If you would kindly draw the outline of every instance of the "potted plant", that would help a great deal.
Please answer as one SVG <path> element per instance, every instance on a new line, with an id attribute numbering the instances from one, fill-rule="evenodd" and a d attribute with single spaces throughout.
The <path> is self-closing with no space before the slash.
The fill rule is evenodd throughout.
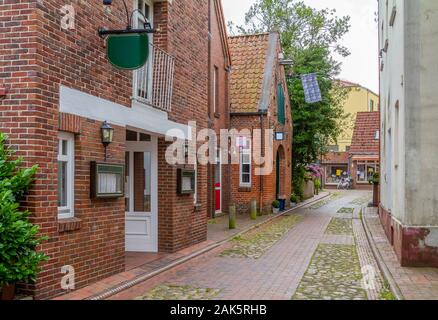
<path id="1" fill-rule="evenodd" d="M 294 194 L 292 194 L 290 198 L 291 205 L 292 207 L 296 207 L 299 201 L 298 202 L 298 197 Z"/>
<path id="2" fill-rule="evenodd" d="M 378 173 L 374 173 L 369 181 L 369 185 L 373 185 L 373 206 L 376 207 L 379 205 L 379 192 L 380 174 Z"/>
<path id="3" fill-rule="evenodd" d="M 280 202 L 277 200 L 276 200 L 272 202 L 273 213 L 276 214 L 280 213 Z"/>
<path id="4" fill-rule="evenodd" d="M 20 203 L 34 179 L 37 168 L 36 166 L 29 169 L 19 168 L 22 163 L 22 159 L 18 158 L 12 159 L 13 153 L 11 148 L 6 145 L 7 138 L 5 134 L 0 133 L 0 292 L 0 299 L 5 300 L 10 300 L 14 298 L 15 286 L 17 282 L 26 282 L 35 281 L 39 268 L 40 262 L 47 259 L 45 255 L 36 251 L 37 246 L 45 239 L 38 236 L 39 228 L 28 221 L 29 212 L 20 210 Z"/>

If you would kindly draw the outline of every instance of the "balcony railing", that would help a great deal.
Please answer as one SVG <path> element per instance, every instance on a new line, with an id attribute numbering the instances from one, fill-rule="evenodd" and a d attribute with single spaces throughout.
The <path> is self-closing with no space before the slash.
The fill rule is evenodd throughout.
<path id="1" fill-rule="evenodd" d="M 167 112 L 171 111 L 172 104 L 173 84 L 174 78 L 175 58 L 159 48 L 151 44 L 150 47 L 150 56 L 148 62 L 141 69 L 134 71 L 134 99 L 141 102 Z"/>

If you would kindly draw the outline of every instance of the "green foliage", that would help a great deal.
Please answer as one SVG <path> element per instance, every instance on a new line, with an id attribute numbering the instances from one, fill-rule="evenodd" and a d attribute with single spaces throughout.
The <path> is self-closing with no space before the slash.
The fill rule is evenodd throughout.
<path id="1" fill-rule="evenodd" d="M 46 259 L 45 255 L 40 253 L 36 252 L 36 248 L 44 239 L 38 237 L 38 227 L 31 224 L 28 219 L 29 211 L 21 211 L 19 202 L 25 195 L 34 179 L 34 176 L 37 170 L 37 166 L 30 168 L 19 168 L 22 163 L 22 158 L 13 159 L 13 150 L 7 144 L 7 136 L 0 132 L 0 287 L 20 281 L 28 282 L 35 281 L 36 276 L 39 271 L 38 267 L 40 262 Z"/>
<path id="2" fill-rule="evenodd" d="M 291 203 L 297 203 L 299 202 L 298 197 L 294 194 L 292 194 L 290 198 Z"/>
<path id="3" fill-rule="evenodd" d="M 372 185 L 378 185 L 380 182 L 380 174 L 378 173 L 374 173 L 372 177 L 369 181 L 369 184 Z"/>
<path id="4" fill-rule="evenodd" d="M 322 184 L 321 185 L 321 181 L 318 177 L 317 180 L 316 178 L 314 182 L 315 184 L 315 189 L 317 190 L 321 190 Z"/>
<path id="5" fill-rule="evenodd" d="M 277 200 L 276 200 L 272 202 L 272 207 L 276 209 L 280 208 L 280 202 Z"/>
<path id="6" fill-rule="evenodd" d="M 308 165 L 317 161 L 319 157 L 327 152 L 326 146 L 331 142 L 336 142 L 343 130 L 348 115 L 344 114 L 343 105 L 349 91 L 333 80 L 339 75 L 341 65 L 334 57 L 334 53 L 344 57 L 350 55 L 349 50 L 339 44 L 350 27 L 350 17 L 337 17 L 335 10 L 324 9 L 318 10 L 308 6 L 304 2 L 297 0 L 257 0 L 246 14 L 245 26 L 237 26 L 237 32 L 246 34 L 270 31 L 278 31 L 281 36 L 282 45 L 285 55 L 293 61 L 293 66 L 286 71 L 292 75 L 300 75 L 310 73 L 317 73 L 323 101 L 312 104 L 306 104 L 304 96 L 304 91 L 299 77 L 289 77 L 288 82 L 288 87 L 291 98 L 293 125 L 293 187 L 296 195 L 303 197 L 303 185 L 305 177 L 304 168 Z M 232 34 L 235 26 L 229 24 Z"/>

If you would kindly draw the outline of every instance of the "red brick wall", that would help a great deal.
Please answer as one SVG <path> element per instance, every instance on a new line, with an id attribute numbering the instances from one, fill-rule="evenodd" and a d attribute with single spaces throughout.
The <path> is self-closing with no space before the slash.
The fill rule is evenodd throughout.
<path id="1" fill-rule="evenodd" d="M 270 101 L 267 115 L 263 115 L 263 120 L 257 115 L 233 115 L 231 119 L 231 127 L 240 130 L 247 129 L 251 130 L 263 128 L 287 133 L 286 140 L 281 142 L 274 141 L 272 158 L 273 160 L 273 170 L 270 175 L 262 176 L 256 176 L 254 172 L 255 166 L 252 166 L 252 188 L 248 189 L 239 187 L 239 165 L 232 165 L 231 187 L 232 193 L 231 201 L 235 203 L 240 213 L 245 213 L 249 210 L 251 201 L 255 199 L 264 212 L 271 212 L 271 204 L 276 198 L 276 158 L 278 149 L 281 145 L 284 153 L 284 158 L 281 158 L 280 170 L 281 191 L 286 198 L 288 204 L 292 189 L 292 123 L 292 118 L 290 100 L 286 98 L 286 121 L 285 125 L 278 122 L 277 113 L 277 84 L 281 82 L 285 89 L 285 97 L 289 96 L 285 82 L 285 77 L 284 68 L 279 65 L 277 65 L 271 86 L 270 93 Z M 258 147 L 254 142 L 253 147 Z"/>
<path id="2" fill-rule="evenodd" d="M 227 41 L 227 35 L 222 32 L 220 26 L 221 18 L 218 14 L 218 10 L 222 10 L 217 6 L 220 1 L 213 0 L 209 0 L 210 4 L 210 35 L 209 58 L 209 116 L 211 123 L 211 128 L 215 131 L 218 138 L 218 148 L 220 145 L 220 130 L 229 128 L 230 124 L 228 94 L 229 90 L 229 59 L 226 53 L 226 46 L 223 40 Z M 215 213 L 215 165 L 208 165 L 208 209 L 207 213 L 209 217 L 213 217 Z M 230 192 L 230 168 L 226 165 L 222 165 L 222 191 L 222 213 L 228 212 Z M 218 71 L 216 106 L 216 112 L 214 112 L 213 100 L 214 86 L 214 71 L 216 67 Z"/>
<path id="3" fill-rule="evenodd" d="M 0 65 L 0 86 L 6 86 L 10 89 L 6 99 L 1 101 L 0 118 L 0 130 L 9 134 L 20 155 L 25 157 L 26 165 L 39 164 L 37 179 L 25 204 L 31 211 L 33 221 L 41 226 L 41 233 L 51 238 L 40 248 L 50 256 L 50 261 L 42 266 L 43 270 L 35 286 L 28 286 L 37 299 L 46 298 L 62 293 L 60 286 L 61 266 L 71 264 L 76 270 L 76 289 L 105 277 L 124 270 L 124 200 L 90 200 L 90 161 L 104 161 L 104 151 L 100 136 L 101 122 L 58 114 L 59 102 L 59 86 L 63 85 L 130 107 L 132 91 L 132 72 L 115 70 L 106 60 L 104 42 L 97 34 L 98 27 L 124 28 L 126 20 L 122 2 L 114 1 L 111 7 L 105 9 L 100 0 L 86 1 L 71 1 L 76 11 L 76 25 L 74 30 L 62 30 L 60 26 L 61 14 L 60 9 L 66 2 L 62 0 L 13 0 L 0 3 L 0 59 L 5 62 Z M 182 123 L 195 119 L 199 126 L 206 127 L 208 114 L 207 71 L 208 60 L 207 51 L 208 11 L 206 1 L 188 0 L 183 2 L 175 1 L 171 6 L 166 2 L 157 3 L 155 7 L 155 21 L 162 32 L 154 35 L 159 46 L 168 49 L 176 58 L 175 83 L 171 119 Z M 176 168 L 160 162 L 159 175 L 159 244 L 160 250 L 172 252 L 206 239 L 206 193 L 200 193 L 198 199 L 200 205 L 196 211 L 191 196 L 180 197 L 176 193 Z M 75 221 L 64 222 L 57 219 L 57 139 L 58 129 L 74 132 L 76 136 Z M 115 127 L 115 141 L 110 145 L 108 162 L 125 164 L 125 128 Z M 207 168 L 200 167 L 198 171 L 198 189 L 204 191 L 207 185 Z M 159 156 L 162 161 L 165 144 L 160 139 Z"/>

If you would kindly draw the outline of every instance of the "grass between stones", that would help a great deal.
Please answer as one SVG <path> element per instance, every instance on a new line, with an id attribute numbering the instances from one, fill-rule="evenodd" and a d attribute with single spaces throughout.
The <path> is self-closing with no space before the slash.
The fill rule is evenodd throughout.
<path id="1" fill-rule="evenodd" d="M 167 284 L 157 286 L 148 293 L 146 295 L 135 298 L 134 300 L 211 300 L 217 296 L 222 290 L 217 289 L 205 288 L 196 288 L 189 286 L 183 286 Z"/>
<path id="2" fill-rule="evenodd" d="M 390 287 L 389 283 L 385 280 L 382 290 L 380 293 L 379 298 L 381 300 L 389 300 L 387 301 L 397 300 L 396 296 L 393 293 L 390 288 Z"/>
<path id="3" fill-rule="evenodd" d="M 335 200 L 341 196 L 341 193 L 339 192 L 334 192 L 327 198 L 316 203 L 309 207 L 309 209 L 314 210 L 320 209 L 321 208 L 325 206 L 334 200 Z"/>
<path id="4" fill-rule="evenodd" d="M 254 232 L 250 232 L 236 237 L 232 240 L 233 246 L 229 249 L 223 251 L 220 255 L 222 257 L 243 258 L 258 259 L 264 255 L 270 248 L 283 238 L 285 234 L 297 224 L 302 218 L 302 216 L 296 215 L 286 216 L 275 222 L 261 227 Z"/>
<path id="5" fill-rule="evenodd" d="M 366 204 L 370 201 L 371 201 L 371 197 L 367 196 L 369 197 L 366 197 L 358 198 L 350 202 L 349 204 L 353 205 L 362 206 Z"/>
<path id="6" fill-rule="evenodd" d="M 317 249 L 305 274 L 292 300 L 367 300 L 367 293 L 362 287 L 362 274 L 358 254 L 355 246 L 341 245 L 333 245 L 321 244 Z"/>
<path id="7" fill-rule="evenodd" d="M 352 220 L 350 219 L 336 218 L 332 218 L 331 222 L 327 228 L 325 233 L 328 235 L 353 235 L 353 229 Z"/>
<path id="8" fill-rule="evenodd" d="M 342 208 L 336 213 L 343 214 L 353 214 L 354 212 L 354 208 Z"/>

